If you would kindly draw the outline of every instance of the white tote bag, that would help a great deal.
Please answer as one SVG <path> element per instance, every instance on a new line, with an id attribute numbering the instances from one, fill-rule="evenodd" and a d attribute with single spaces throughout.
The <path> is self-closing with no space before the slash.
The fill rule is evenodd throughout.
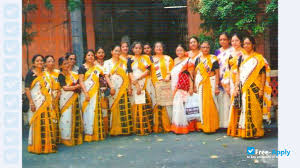
<path id="1" fill-rule="evenodd" d="M 193 94 L 191 97 L 190 94 L 187 98 L 187 101 L 185 105 L 186 116 L 188 121 L 196 119 L 199 119 L 200 118 L 199 105 L 199 99 L 198 94 L 194 93 Z"/>

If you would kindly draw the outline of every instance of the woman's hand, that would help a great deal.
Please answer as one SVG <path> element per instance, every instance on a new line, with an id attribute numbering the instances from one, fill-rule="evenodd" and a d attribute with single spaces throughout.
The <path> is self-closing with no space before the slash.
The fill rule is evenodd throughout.
<path id="1" fill-rule="evenodd" d="M 128 95 L 131 96 L 132 96 L 132 89 L 130 87 L 128 90 Z"/>
<path id="2" fill-rule="evenodd" d="M 192 96 L 194 92 L 194 89 L 192 88 L 189 89 L 189 94 Z"/>
<path id="3" fill-rule="evenodd" d="M 86 101 L 90 101 L 90 97 L 88 93 L 88 92 L 83 93 L 85 94 L 85 99 Z"/>
<path id="4" fill-rule="evenodd" d="M 197 93 L 197 89 L 195 85 L 193 89 L 194 93 Z"/>
<path id="5" fill-rule="evenodd" d="M 141 93 L 141 89 L 139 85 L 138 84 L 136 88 L 137 90 L 137 95 L 140 95 Z"/>
<path id="6" fill-rule="evenodd" d="M 228 95 L 230 96 L 230 88 L 227 84 L 226 86 L 223 86 L 223 87 Z"/>
<path id="7" fill-rule="evenodd" d="M 215 95 L 219 95 L 220 91 L 218 87 L 218 85 L 215 89 Z"/>
<path id="8" fill-rule="evenodd" d="M 36 107 L 35 107 L 34 103 L 30 103 L 30 108 L 32 112 L 35 112 L 36 111 Z"/>
<path id="9" fill-rule="evenodd" d="M 116 91 L 115 90 L 114 88 L 111 88 L 110 92 L 111 96 L 114 96 Z"/>

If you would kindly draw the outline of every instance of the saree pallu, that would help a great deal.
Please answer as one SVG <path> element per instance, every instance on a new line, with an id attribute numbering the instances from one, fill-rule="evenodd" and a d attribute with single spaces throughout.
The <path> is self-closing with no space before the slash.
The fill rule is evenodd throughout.
<path id="1" fill-rule="evenodd" d="M 228 135 L 232 136 L 236 136 L 244 138 L 260 137 L 264 136 L 263 119 L 270 120 L 271 93 L 272 90 L 270 86 L 270 69 L 266 61 L 263 56 L 255 52 L 242 62 L 239 69 L 240 75 L 240 81 L 242 84 L 242 88 L 241 92 L 242 96 L 242 104 L 241 109 L 234 108 L 233 102 L 231 106 L 230 121 L 229 126 L 227 132 Z M 262 82 L 262 75 L 260 72 L 264 66 L 266 71 L 266 81 L 264 85 Z M 264 94 L 262 98 L 259 97 L 259 90 L 264 86 Z"/>
<path id="2" fill-rule="evenodd" d="M 80 144 L 84 143 L 83 142 L 83 136 L 82 115 L 79 106 L 79 100 L 78 93 L 77 93 L 73 91 L 65 91 L 61 88 L 61 95 L 59 105 L 60 103 L 60 108 L 61 116 L 59 121 L 59 125 L 61 137 L 61 143 L 62 143 L 67 146 L 72 146 Z M 71 76 L 66 76 L 66 82 L 67 86 L 71 86 L 73 82 L 74 83 L 77 83 L 78 77 L 78 75 L 71 72 Z"/>
<path id="3" fill-rule="evenodd" d="M 120 64 L 125 65 L 127 64 L 121 61 L 124 61 L 118 60 L 121 62 L 116 63 L 110 72 L 110 79 L 113 84 L 116 91 L 115 95 L 109 97 L 110 108 L 111 112 L 110 117 L 110 135 L 114 136 L 119 135 L 129 135 L 133 133 L 133 123 L 131 107 L 130 99 L 127 93 L 127 89 L 129 85 L 129 82 L 128 77 L 124 69 L 120 67 Z"/>
<path id="4" fill-rule="evenodd" d="M 210 133 L 215 132 L 219 127 L 219 119 L 218 112 L 216 104 L 215 87 L 217 87 L 215 84 L 216 76 L 209 76 L 209 73 L 207 72 L 207 68 L 212 69 L 213 62 L 218 60 L 215 56 L 210 55 L 205 58 L 207 60 L 205 61 L 201 60 L 199 64 L 197 66 L 195 70 L 196 71 L 195 84 L 197 86 L 197 90 L 199 97 L 199 107 L 200 117 L 198 122 L 197 123 L 197 129 L 199 129 L 206 133 Z"/>
<path id="5" fill-rule="evenodd" d="M 84 93 L 81 93 L 80 97 L 81 107 L 83 115 L 83 120 L 84 126 L 83 124 L 84 132 L 84 141 L 91 142 L 91 141 L 95 141 L 104 140 L 106 136 L 105 132 L 104 127 L 103 117 L 101 109 L 100 100 L 101 96 L 99 90 L 99 74 L 102 73 L 101 68 L 100 70 L 98 66 L 94 66 L 90 68 L 89 68 L 85 74 L 84 77 L 84 84 L 87 90 L 90 97 L 90 101 L 86 101 Z"/>
<path id="6" fill-rule="evenodd" d="M 185 105 L 189 93 L 185 90 L 179 89 L 177 88 L 178 84 L 178 82 L 183 79 L 179 79 L 179 74 L 184 71 L 194 67 L 195 66 L 191 63 L 186 62 L 190 59 L 186 58 L 185 60 L 181 62 L 174 66 L 171 72 L 171 85 L 174 97 L 173 100 L 173 107 L 172 120 L 171 131 L 177 134 L 185 134 L 189 133 L 189 129 L 188 126 L 189 124 L 186 116 Z"/>
<path id="7" fill-rule="evenodd" d="M 149 75 L 141 80 L 138 81 L 139 85 L 140 85 L 141 89 L 145 91 L 145 104 L 134 104 L 134 102 L 132 106 L 133 112 L 133 129 L 135 134 L 138 135 L 147 135 L 151 133 L 153 124 L 152 123 L 153 119 L 152 108 L 152 101 L 149 93 L 151 88 Z M 151 62 L 148 56 L 144 55 L 138 58 L 134 57 L 134 63 L 133 61 L 132 66 L 133 74 L 134 78 L 138 78 L 140 76 L 146 71 L 146 67 L 151 66 Z M 133 86 L 133 93 L 136 93 L 137 91 L 135 86 Z"/>
<path id="8" fill-rule="evenodd" d="M 153 130 L 155 133 L 164 132 L 169 132 L 171 127 L 170 121 L 172 117 L 172 106 L 161 106 L 157 104 L 159 102 L 156 102 L 153 112 L 153 119 L 154 123 Z M 153 57 L 153 64 L 151 72 L 151 76 L 152 82 L 155 88 L 156 81 L 157 82 L 166 78 L 167 76 L 171 71 L 174 65 L 173 60 L 172 58 L 166 55 L 159 57 Z"/>
<path id="9" fill-rule="evenodd" d="M 59 104 L 59 100 L 57 99 L 58 93 L 60 89 L 60 85 L 58 81 L 58 78 L 60 71 L 56 69 L 55 69 L 50 73 L 51 72 L 47 72 L 51 75 L 50 76 L 52 79 L 52 92 L 53 100 L 54 100 L 52 104 L 53 108 L 53 114 L 55 117 L 54 127 L 56 139 L 56 143 L 58 144 L 61 143 L 60 132 L 59 125 L 60 115 Z"/>
<path id="10" fill-rule="evenodd" d="M 30 93 L 37 111 L 32 112 L 30 108 L 28 113 L 29 117 L 29 123 L 30 127 L 29 130 L 28 147 L 28 151 L 34 153 L 38 154 L 45 153 L 53 153 L 57 151 L 56 140 L 53 119 L 54 121 L 53 115 L 53 111 L 51 103 L 52 103 L 51 90 L 51 80 L 50 76 L 47 72 L 43 72 L 43 75 L 37 77 L 31 84 Z"/>

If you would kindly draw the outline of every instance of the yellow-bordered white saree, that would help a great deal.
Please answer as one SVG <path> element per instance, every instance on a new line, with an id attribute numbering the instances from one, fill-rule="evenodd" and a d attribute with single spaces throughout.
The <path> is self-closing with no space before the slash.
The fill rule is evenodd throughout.
<path id="1" fill-rule="evenodd" d="M 157 104 L 156 100 L 154 100 L 155 104 L 153 113 L 154 123 L 153 130 L 155 133 L 164 132 L 169 132 L 171 128 L 172 108 L 172 106 L 161 106 Z M 166 79 L 167 75 L 170 74 L 174 64 L 173 60 L 170 56 L 164 55 L 159 57 L 157 56 L 153 56 L 153 63 L 151 72 L 151 76 L 152 82 L 155 88 L 155 86 L 156 82 Z"/>
<path id="2" fill-rule="evenodd" d="M 110 59 L 104 62 L 104 71 L 105 75 L 108 75 L 112 83 L 113 87 L 116 91 L 114 95 L 113 96 L 109 95 L 109 107 L 111 112 L 110 115 L 110 135 L 116 136 L 117 135 L 128 135 L 133 133 L 133 126 L 131 106 L 127 92 L 127 89 L 129 85 L 129 81 L 128 77 L 126 73 L 127 65 L 125 60 L 121 59 L 116 63 L 113 63 L 112 59 Z"/>
<path id="3" fill-rule="evenodd" d="M 84 141 L 90 142 L 93 141 L 104 140 L 106 136 L 105 132 L 104 127 L 103 117 L 100 104 L 100 95 L 101 97 L 99 90 L 99 75 L 104 72 L 97 66 L 95 65 L 91 67 L 85 72 L 84 77 L 84 82 L 83 82 L 89 95 L 90 99 L 91 100 L 87 101 L 83 92 L 81 92 L 80 97 L 80 103 L 83 116 L 84 137 Z"/>
<path id="4" fill-rule="evenodd" d="M 77 92 L 73 91 L 66 91 L 61 88 L 61 94 L 59 102 L 59 106 L 61 115 L 59 122 L 59 125 L 61 137 L 61 143 L 62 143 L 67 146 L 72 146 L 80 144 L 84 143 L 83 142 L 83 125 L 81 109 L 79 107 L 79 95 Z M 78 74 L 72 71 L 69 72 L 71 73 L 65 76 L 65 80 L 66 86 L 70 86 L 75 85 L 78 81 Z"/>
<path id="5" fill-rule="evenodd" d="M 263 119 L 270 120 L 271 94 L 272 90 L 270 86 L 270 68 L 267 62 L 261 54 L 254 52 L 244 60 L 241 63 L 239 70 L 240 81 L 242 85 L 241 93 L 242 95 L 242 105 L 240 109 L 235 108 L 232 102 L 230 110 L 230 120 L 227 132 L 228 135 L 241 137 L 243 138 L 262 137 L 264 134 L 263 123 Z M 265 73 L 266 77 L 265 83 L 262 83 L 262 74 Z M 259 90 L 264 90 L 263 97 L 259 97 Z"/>
<path id="6" fill-rule="evenodd" d="M 52 102 L 52 98 L 51 94 L 52 90 L 52 80 L 49 73 L 45 72 L 35 78 L 30 85 L 30 93 L 34 104 L 36 108 L 36 112 L 32 112 L 30 108 L 28 114 L 29 124 L 30 128 L 29 128 L 28 151 L 34 153 L 38 154 L 45 153 L 53 153 L 57 151 L 56 141 L 54 133 L 55 133 L 55 127 L 53 121 L 57 118 L 53 114 Z"/>
<path id="7" fill-rule="evenodd" d="M 133 129 L 136 135 L 146 135 L 152 132 L 152 102 L 149 92 L 150 94 L 150 75 L 149 75 L 144 78 L 138 81 L 139 85 L 140 85 L 141 89 L 145 91 L 145 103 L 143 104 L 135 104 L 135 102 L 134 101 L 132 107 L 133 111 L 133 119 L 134 125 Z M 135 56 L 132 58 L 132 62 L 133 61 L 131 65 L 133 77 L 136 79 L 142 75 L 150 66 L 151 69 L 151 63 L 150 59 L 147 55 L 143 55 L 141 56 Z M 137 91 L 136 87 L 133 84 L 132 88 L 134 93 L 138 92 Z"/>

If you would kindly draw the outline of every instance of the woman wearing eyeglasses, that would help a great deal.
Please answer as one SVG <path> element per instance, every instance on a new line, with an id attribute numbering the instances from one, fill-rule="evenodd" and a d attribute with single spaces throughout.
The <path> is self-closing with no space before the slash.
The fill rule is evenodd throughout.
<path id="1" fill-rule="evenodd" d="M 194 87 L 195 91 L 199 96 L 199 109 L 200 117 L 197 123 L 197 129 L 199 129 L 206 133 L 210 133 L 215 132 L 219 127 L 219 119 L 217 107 L 216 105 L 217 101 L 217 96 L 220 92 L 218 87 L 219 85 L 219 65 L 218 60 L 216 56 L 210 54 L 210 47 L 209 42 L 206 41 L 201 44 L 201 50 L 203 54 L 196 60 L 195 67 L 196 65 L 195 72 L 195 83 Z"/>

